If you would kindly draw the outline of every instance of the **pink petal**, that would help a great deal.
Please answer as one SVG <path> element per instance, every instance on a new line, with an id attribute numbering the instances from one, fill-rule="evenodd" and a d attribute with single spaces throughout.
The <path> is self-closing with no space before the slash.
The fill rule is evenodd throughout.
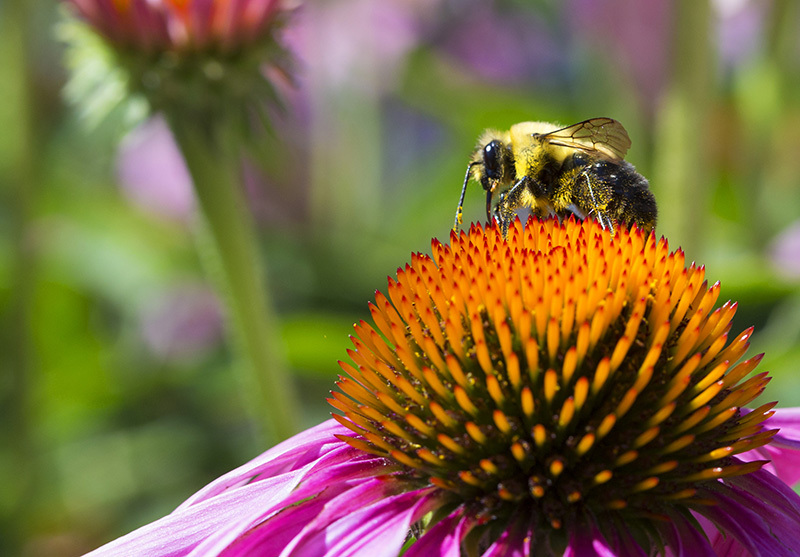
<path id="1" fill-rule="evenodd" d="M 146 555 L 156 555 L 160 557 L 185 556 L 205 539 L 231 524 L 250 523 L 277 507 L 281 507 L 284 499 L 296 488 L 307 470 L 301 469 L 228 491 L 214 498 L 174 512 L 127 535 L 117 539 L 87 555 L 95 557 Z"/>
<path id="2" fill-rule="evenodd" d="M 460 557 L 461 553 L 460 548 L 463 540 L 476 524 L 477 520 L 469 516 L 465 516 L 460 508 L 439 522 L 412 545 L 403 557 Z"/>
<path id="3" fill-rule="evenodd" d="M 712 547 L 707 537 L 705 532 L 688 519 L 680 515 L 674 515 L 672 518 L 670 531 L 666 533 L 669 557 L 715 557 L 721 554 Z M 718 533 L 718 530 L 712 526 L 714 531 Z"/>
<path id="4" fill-rule="evenodd" d="M 564 557 L 580 557 L 586 555 L 591 555 L 599 557 L 616 557 L 617 552 L 613 550 L 603 536 L 595 529 L 591 536 L 581 535 L 575 535 L 570 538 L 569 546 L 564 553 Z"/>
<path id="5" fill-rule="evenodd" d="M 596 526 L 593 524 L 577 528 L 570 536 L 568 547 L 564 554 L 565 557 L 581 557 L 585 555 L 595 555 L 603 557 L 616 557 L 623 554 L 627 557 L 647 557 L 647 553 L 627 531 L 611 531 L 612 539 L 608 540 Z"/>
<path id="6" fill-rule="evenodd" d="M 320 494 L 300 504 L 285 509 L 274 516 L 266 522 L 256 526 L 226 547 L 219 553 L 220 557 L 238 557 L 250 555 L 277 555 L 319 514 L 330 500 L 341 492 L 338 488 L 326 489 Z"/>
<path id="7" fill-rule="evenodd" d="M 526 543 L 525 539 L 529 532 L 523 523 L 526 522 L 518 517 L 510 523 L 509 527 L 505 529 L 494 543 L 483 553 L 482 557 L 530 557 L 530 543 Z"/>
<path id="8" fill-rule="evenodd" d="M 236 469 L 222 476 L 196 493 L 181 505 L 179 509 L 213 497 L 228 489 L 249 483 L 257 476 L 269 477 L 296 469 L 305 465 L 332 451 L 350 451 L 350 446 L 333 436 L 337 434 L 351 434 L 351 432 L 332 419 L 305 431 L 283 442 Z"/>
<path id="9" fill-rule="evenodd" d="M 375 459 L 357 452 L 357 456 L 330 453 L 317 461 L 296 490 L 281 503 L 282 509 L 266 521 L 255 525 L 247 524 L 234 525 L 226 530 L 217 532 L 195 550 L 196 555 L 243 555 L 278 554 L 298 535 L 316 521 L 325 522 L 326 507 L 336 506 L 335 499 L 341 497 L 348 504 L 347 511 L 352 510 L 352 503 L 364 504 L 364 500 L 358 501 L 358 492 L 365 489 L 374 493 L 373 497 L 383 497 L 384 493 L 369 486 L 376 484 L 374 476 L 386 470 L 382 459 Z M 391 486 L 386 482 L 379 482 L 386 487 Z"/>
<path id="10" fill-rule="evenodd" d="M 440 494 L 431 488 L 394 495 L 388 495 L 394 487 L 385 481 L 378 481 L 360 493 L 349 493 L 328 503 L 322 513 L 281 553 L 281 557 L 346 557 L 350 556 L 391 557 L 398 555 L 411 525 L 423 516 L 440 505 Z M 377 502 L 369 503 L 369 499 Z"/>
<path id="11" fill-rule="evenodd" d="M 774 475 L 764 470 L 760 470 L 746 475 L 730 478 L 708 489 L 706 496 L 717 501 L 717 505 L 697 509 L 727 534 L 736 539 L 738 545 L 731 545 L 730 540 L 724 540 L 726 547 L 743 548 L 753 554 L 779 557 L 783 555 L 797 555 L 796 548 L 800 548 L 800 530 L 796 527 L 800 520 L 800 497 Z"/>
<path id="12" fill-rule="evenodd" d="M 764 466 L 764 469 L 774 474 L 789 485 L 793 485 L 800 481 L 800 408 L 788 408 L 784 409 L 776 409 L 773 416 L 764 421 L 762 425 L 765 429 L 779 428 L 778 432 L 769 444 L 736 456 L 743 461 L 750 461 L 768 458 L 772 462 Z"/>

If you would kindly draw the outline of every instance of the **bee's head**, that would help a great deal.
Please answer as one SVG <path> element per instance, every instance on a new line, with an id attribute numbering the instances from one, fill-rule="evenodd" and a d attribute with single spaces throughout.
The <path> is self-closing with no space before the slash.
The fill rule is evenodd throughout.
<path id="1" fill-rule="evenodd" d="M 494 191 L 499 186 L 509 185 L 512 181 L 515 173 L 513 156 L 510 146 L 504 141 L 500 132 L 488 130 L 481 137 L 471 159 L 472 167 L 472 178 L 479 182 L 485 191 Z"/>
<path id="2" fill-rule="evenodd" d="M 491 220 L 490 211 L 493 195 L 499 186 L 509 184 L 513 181 L 514 171 L 514 159 L 510 148 L 502 139 L 503 133 L 493 130 L 487 130 L 478 141 L 478 146 L 473 153 L 466 174 L 457 211 L 454 230 L 458 230 L 461 223 L 461 216 L 467 183 L 472 179 L 480 183 L 486 194 L 487 220 Z"/>
<path id="3" fill-rule="evenodd" d="M 481 150 L 482 161 L 480 182 L 484 190 L 493 190 L 502 179 L 505 171 L 504 156 L 505 151 L 507 150 L 500 140 L 494 139 L 485 145 Z"/>

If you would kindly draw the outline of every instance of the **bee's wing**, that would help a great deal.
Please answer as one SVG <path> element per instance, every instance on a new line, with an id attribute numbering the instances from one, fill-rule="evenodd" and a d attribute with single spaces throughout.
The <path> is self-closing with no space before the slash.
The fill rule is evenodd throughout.
<path id="1" fill-rule="evenodd" d="M 549 144 L 597 152 L 612 160 L 619 160 L 623 159 L 631 145 L 631 141 L 624 127 L 618 122 L 610 118 L 603 117 L 590 119 L 542 135 L 541 139 L 546 140 Z"/>

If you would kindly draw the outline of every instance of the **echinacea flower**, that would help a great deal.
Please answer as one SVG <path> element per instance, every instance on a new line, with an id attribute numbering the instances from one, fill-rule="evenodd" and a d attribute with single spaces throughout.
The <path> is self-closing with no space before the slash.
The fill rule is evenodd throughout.
<path id="1" fill-rule="evenodd" d="M 784 482 L 798 480 L 798 414 L 773 411 L 774 402 L 746 410 L 768 383 L 767 373 L 751 374 L 762 356 L 743 359 L 751 332 L 729 334 L 736 303 L 716 305 L 720 284 L 708 287 L 702 267 L 685 265 L 683 253 L 635 229 L 608 234 L 594 220 L 516 223 L 506 240 L 494 226 L 451 235 L 450 245 L 433 242 L 432 257 L 416 254 L 370 307 L 374 324 L 360 322 L 332 403 L 340 413 L 330 420 L 289 440 L 204 488 L 171 514 L 97 550 L 93 555 L 161 555 L 400 556 L 419 556 L 652 555 L 795 555 L 800 549 L 800 498 Z"/>
<path id="2" fill-rule="evenodd" d="M 272 81 L 266 77 L 272 67 L 274 74 L 283 72 L 286 61 L 276 35 L 290 6 L 286 0 L 64 0 L 91 30 L 102 37 L 111 51 L 112 64 L 98 62 L 109 56 L 86 54 L 77 56 L 74 80 L 85 80 L 88 84 L 72 85 L 72 89 L 82 89 L 84 95 L 102 96 L 98 89 L 108 90 L 94 80 L 116 78 L 124 80 L 130 92 L 141 93 L 155 111 L 165 110 L 172 114 L 181 109 L 194 117 L 214 115 L 216 111 L 240 111 L 244 115 L 259 108 L 258 104 L 275 97 Z M 77 50 L 92 53 L 83 43 L 90 42 L 87 35 L 73 31 L 66 34 Z M 104 76 L 86 75 L 93 66 Z M 125 70 L 120 76 L 113 71 L 115 65 Z M 96 58 L 91 64 L 85 61 L 90 57 Z"/>
<path id="3" fill-rule="evenodd" d="M 282 0 L 67 0 L 101 33 L 110 41 L 121 46 L 148 51 L 162 51 L 187 52 L 213 49 L 229 51 L 239 47 L 244 43 L 255 41 L 281 8 Z"/>
<path id="4" fill-rule="evenodd" d="M 238 366 L 242 395 L 254 418 L 264 418 L 263 430 L 279 440 L 295 433 L 293 405 L 294 387 L 287 377 L 285 358 L 276 337 L 272 306 L 264 281 L 264 265 L 254 223 L 241 187 L 240 165 L 249 132 L 270 121 L 268 109 L 277 99 L 277 83 L 286 77 L 286 57 L 277 35 L 292 0 L 64 0 L 75 16 L 62 26 L 62 34 L 73 46 L 67 51 L 74 72 L 66 93 L 82 106 L 89 120 L 100 121 L 113 112 L 122 112 L 126 120 L 136 120 L 151 110 L 164 116 L 187 166 L 201 214 L 212 240 L 207 250 L 227 298 L 229 321 L 235 330 L 244 364 Z"/>

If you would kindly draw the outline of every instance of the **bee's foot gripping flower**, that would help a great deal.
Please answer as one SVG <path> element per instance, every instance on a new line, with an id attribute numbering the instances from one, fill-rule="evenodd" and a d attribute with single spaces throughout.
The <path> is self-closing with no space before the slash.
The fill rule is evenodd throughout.
<path id="1" fill-rule="evenodd" d="M 405 543 L 405 556 L 444 555 L 583 555 L 718 554 L 793 555 L 800 546 L 800 498 L 778 477 L 788 470 L 787 481 L 797 480 L 798 417 L 772 411 L 773 403 L 745 410 L 769 381 L 764 372 L 748 377 L 762 357 L 742 360 L 751 331 L 730 336 L 730 322 L 737 306 L 728 302 L 715 309 L 720 285 L 707 286 L 702 267 L 685 266 L 683 254 L 633 228 L 611 235 L 593 221 L 515 223 L 506 241 L 495 227 L 451 236 L 450 246 L 434 242 L 433 257 L 416 255 L 371 307 L 374 324 L 358 323 L 351 358 L 331 402 L 341 413 L 336 418 L 285 443 L 206 488 L 165 519 L 97 550 L 99 555 L 153 547 L 156 532 L 188 527 L 191 532 L 165 542 L 173 549 L 194 548 L 194 554 L 313 556 L 354 555 L 396 557 Z"/>

